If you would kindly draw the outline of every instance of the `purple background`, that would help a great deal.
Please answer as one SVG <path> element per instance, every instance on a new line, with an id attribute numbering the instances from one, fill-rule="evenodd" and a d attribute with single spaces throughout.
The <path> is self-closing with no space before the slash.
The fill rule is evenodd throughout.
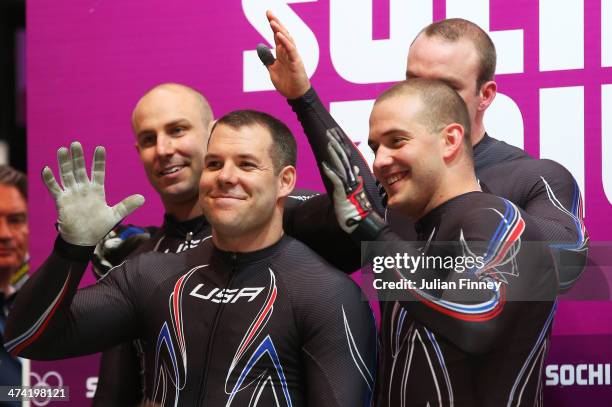
<path id="1" fill-rule="evenodd" d="M 207 96 L 217 116 L 238 108 L 252 108 L 269 112 L 285 121 L 298 137 L 300 151 L 298 161 L 299 187 L 321 189 L 320 179 L 300 127 L 284 99 L 273 91 L 243 93 L 242 52 L 264 41 L 247 20 L 239 2 L 183 0 L 171 2 L 157 0 L 117 2 L 98 0 L 50 2 L 31 0 L 27 2 L 27 69 L 28 87 L 27 110 L 32 265 L 34 270 L 49 252 L 55 235 L 53 225 L 55 218 L 54 204 L 40 181 L 39 173 L 45 163 L 55 167 L 56 148 L 77 139 L 83 143 L 88 158 L 96 144 L 106 145 L 109 158 L 107 169 L 108 200 L 113 203 L 132 193 L 144 193 L 147 204 L 128 220 L 137 224 L 160 224 L 163 208 L 146 179 L 134 148 L 129 116 L 138 98 L 152 85 L 169 81 L 183 83 L 199 89 Z M 585 1 L 584 69 L 540 73 L 538 57 L 538 2 L 492 0 L 490 4 L 490 30 L 524 29 L 524 73 L 497 76 L 498 89 L 517 103 L 523 115 L 526 151 L 539 156 L 539 89 L 545 87 L 584 86 L 585 108 L 585 181 L 588 230 L 593 241 L 612 240 L 610 206 L 602 187 L 600 84 L 612 83 L 612 68 L 602 68 L 600 53 L 600 2 Z M 555 363 L 611 363 L 612 305 L 608 300 L 579 301 L 566 298 L 559 306 L 549 360 Z M 332 66 L 329 49 L 329 0 L 290 5 L 315 34 L 320 48 L 319 64 L 312 80 L 324 102 L 374 99 L 388 84 L 353 84 L 341 78 Z M 52 363 L 32 362 L 32 370 L 42 374 L 51 369 L 60 372 L 70 389 L 71 405 L 87 405 L 85 382 L 87 377 L 97 376 L 97 356 Z M 612 389 L 608 386 L 546 387 L 547 406 L 603 405 L 612 398 Z M 374 0 L 374 38 L 385 38 L 389 32 L 389 1 Z M 436 20 L 445 17 L 445 1 L 433 0 L 433 15 Z M 590 279 L 588 272 L 580 283 L 585 291 Z M 88 274 L 83 283 L 90 284 L 94 279 Z"/>

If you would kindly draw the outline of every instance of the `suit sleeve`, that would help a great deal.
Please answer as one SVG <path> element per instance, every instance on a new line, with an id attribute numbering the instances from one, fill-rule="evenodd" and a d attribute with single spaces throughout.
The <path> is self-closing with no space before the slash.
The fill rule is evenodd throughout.
<path id="1" fill-rule="evenodd" d="M 529 193 L 529 199 L 524 209 L 531 217 L 539 229 L 544 239 L 549 242 L 555 256 L 556 266 L 559 275 L 560 289 L 565 292 L 570 289 L 583 272 L 587 262 L 588 246 L 589 239 L 584 221 L 583 204 L 580 189 L 569 171 L 559 164 L 550 160 L 535 160 L 529 164 L 539 167 L 531 174 L 536 174 L 540 178 L 532 181 L 534 187 Z"/>
<path id="2" fill-rule="evenodd" d="M 92 405 L 94 407 L 135 406 L 141 402 L 144 396 L 142 391 L 143 387 L 142 379 L 140 371 L 141 367 L 137 352 L 133 343 L 123 343 L 102 353 L 98 385 L 96 391 Z"/>
<path id="3" fill-rule="evenodd" d="M 372 312 L 367 302 L 361 299 L 360 289 L 349 279 L 343 278 L 324 285 L 330 289 L 316 297 L 316 303 L 307 303 L 302 312 L 303 328 L 303 359 L 305 371 L 306 395 L 309 406 L 351 406 L 371 406 L 376 364 L 376 329 Z"/>
<path id="4" fill-rule="evenodd" d="M 96 284 L 83 289 L 78 289 L 78 285 L 85 270 L 93 248 L 76 246 L 66 243 L 58 237 L 52 254 L 22 288 L 9 315 L 5 339 L 5 348 L 14 355 L 39 360 L 51 360 L 94 353 L 135 337 L 138 325 L 135 307 L 129 296 L 125 264 L 115 269 L 105 278 Z"/>
<path id="5" fill-rule="evenodd" d="M 103 352 L 100 360 L 99 379 L 92 405 L 93 407 L 136 406 L 143 400 L 143 376 L 141 372 L 141 365 L 137 351 L 133 342 L 121 344 Z M 112 259 L 108 259 L 113 266 L 117 266 L 124 260 L 152 250 L 155 244 L 160 238 L 157 234 L 160 230 L 154 227 L 144 228 L 152 237 L 146 241 L 140 241 L 137 247 L 130 243 L 124 247 L 125 241 L 117 251 L 113 253 Z"/>
<path id="6" fill-rule="evenodd" d="M 359 268 L 360 247 L 338 226 L 331 197 L 333 193 L 333 186 L 326 176 L 321 176 L 322 180 L 325 186 L 327 194 L 319 196 L 289 208 L 286 213 L 286 220 L 287 231 L 290 235 L 306 244 L 333 265 L 346 273 L 351 273 Z M 320 174 L 322 174 L 322 162 L 330 160 L 327 150 L 328 142 L 326 131 L 339 126 L 326 109 L 312 87 L 302 97 L 288 101 L 296 115 L 303 128 L 316 159 Z M 363 178 L 365 191 L 376 212 L 384 215 L 384 209 L 375 179 L 367 163 L 353 143 L 343 132 L 339 131 L 346 147 L 350 148 L 350 157 L 351 165 L 359 167 L 359 174 Z"/>
<path id="7" fill-rule="evenodd" d="M 327 110 L 312 86 L 302 97 L 288 101 L 301 124 L 315 157 L 327 194 L 331 197 L 334 189 L 332 183 L 323 175 L 322 162 L 331 162 L 327 150 L 328 143 L 327 130 L 340 127 Z M 376 181 L 367 163 L 357 148 L 344 132 L 340 131 L 344 144 L 350 148 L 350 154 L 349 158 L 351 165 L 359 167 L 359 175 L 363 178 L 365 191 L 376 212 L 380 215 L 384 215 L 384 209 Z"/>
<path id="8" fill-rule="evenodd" d="M 291 236 L 305 244 L 331 264 L 338 269 L 346 273 L 351 273 L 360 268 L 360 246 L 347 234 L 338 225 L 333 206 L 327 195 L 301 195 L 298 191 L 298 196 L 304 196 L 304 199 L 292 198 L 286 203 L 284 218 L 284 230 Z"/>

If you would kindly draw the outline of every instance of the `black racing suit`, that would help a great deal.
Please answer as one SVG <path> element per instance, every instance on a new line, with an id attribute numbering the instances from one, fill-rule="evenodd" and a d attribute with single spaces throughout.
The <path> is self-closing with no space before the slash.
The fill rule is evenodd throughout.
<path id="1" fill-rule="evenodd" d="M 562 165 L 550 160 L 534 159 L 522 150 L 486 135 L 474 148 L 474 160 L 476 175 L 483 185 L 484 190 L 512 201 L 529 214 L 539 229 L 545 241 L 549 242 L 557 257 L 556 268 L 559 276 L 561 290 L 567 290 L 577 281 L 586 264 L 588 244 L 588 235 L 584 224 L 581 194 L 577 184 L 570 173 Z M 314 89 L 310 88 L 301 98 L 288 100 L 303 127 L 320 167 L 322 161 L 328 161 L 326 130 L 338 126 L 318 97 Z M 367 165 L 351 141 L 347 137 L 345 144 L 352 147 L 351 163 L 359 167 L 360 173 L 364 180 L 364 189 L 377 212 L 386 218 L 393 230 L 407 240 L 414 239 L 413 225 L 396 212 L 384 210 L 383 199 L 379 195 L 376 182 Z M 328 192 L 332 186 L 326 177 L 322 177 Z"/>
<path id="2" fill-rule="evenodd" d="M 267 248 L 249 253 L 231 253 L 215 249 L 210 238 L 195 248 L 179 254 L 150 252 L 131 259 L 115 268 L 95 285 L 76 290 L 93 248 L 70 245 L 58 238 L 53 253 L 32 277 L 16 301 L 7 325 L 5 346 L 11 353 L 37 359 L 54 359 L 93 353 L 133 339 L 140 339 L 144 350 L 146 367 L 146 398 L 161 405 L 206 406 L 364 406 L 370 404 L 376 355 L 376 335 L 373 317 L 367 302 L 362 301 L 359 288 L 345 274 L 334 269 L 301 243 L 287 236 Z"/>
<path id="3" fill-rule="evenodd" d="M 359 266 L 359 257 L 353 258 L 347 254 L 355 251 L 358 246 L 338 227 L 332 205 L 327 197 L 305 190 L 296 190 L 290 195 L 285 204 L 284 221 L 284 230 L 306 244 L 331 263 L 345 271 L 353 271 Z M 92 406 L 100 407 L 134 406 L 142 402 L 144 389 L 142 353 L 140 344 L 137 340 L 135 343 L 124 343 L 102 353 L 98 383 Z M 177 253 L 193 248 L 211 235 L 210 225 L 203 216 L 179 223 L 170 216 L 165 215 L 163 225 L 159 228 L 146 228 L 152 235 L 150 239 L 138 247 L 130 256 L 133 256 L 151 251 Z M 117 265 L 124 259 L 118 259 Z M 325 233 L 320 232 L 325 228 Z"/>
<path id="4" fill-rule="evenodd" d="M 98 407 L 137 406 L 144 398 L 144 365 L 142 347 L 139 340 L 118 345 L 102 353 L 98 382 L 92 406 Z M 211 228 L 203 215 L 180 223 L 171 216 L 165 214 L 163 225 L 159 228 L 150 227 L 145 229 L 151 233 L 151 238 L 139 246 L 131 253 L 130 258 L 142 253 L 153 251 L 163 253 L 179 253 L 195 247 L 205 239 L 211 238 Z M 115 259 L 115 266 L 125 259 Z"/>
<path id="5" fill-rule="evenodd" d="M 469 198 L 465 206 L 450 203 L 431 213 L 427 218 L 433 223 L 439 222 L 438 216 L 445 211 L 444 207 L 454 208 L 449 220 L 438 226 L 433 238 L 437 240 L 456 240 L 461 228 L 466 234 L 466 240 L 484 241 L 492 238 L 491 222 L 500 221 L 487 208 L 485 216 L 473 211 L 467 217 L 465 210 L 482 208 L 478 204 L 490 199 L 492 207 L 515 208 L 511 212 L 521 214 L 510 202 L 517 204 L 527 213 L 520 216 L 528 220 L 524 238 L 528 240 L 543 240 L 563 254 L 565 260 L 554 270 L 549 252 L 542 252 L 542 267 L 532 267 L 538 261 L 525 252 L 519 255 L 520 265 L 527 270 L 513 287 L 525 287 L 526 300 L 533 300 L 536 293 L 542 301 L 527 301 L 506 303 L 505 310 L 493 318 L 476 322 L 460 317 L 456 318 L 416 302 L 386 302 L 382 304 L 382 363 L 378 402 L 385 406 L 421 405 L 427 401 L 436 406 L 441 398 L 447 406 L 453 399 L 456 405 L 502 405 L 509 400 L 519 404 L 541 400 L 541 368 L 554 309 L 553 300 L 559 283 L 553 272 L 558 272 L 564 287 L 569 287 L 578 277 L 584 266 L 588 238 L 583 223 L 580 193 L 575 182 L 567 170 L 552 161 L 531 159 L 525 152 L 486 136 L 474 149 L 476 172 L 485 189 L 508 199 L 504 200 L 485 194 L 486 199 Z M 326 130 L 337 126 L 312 88 L 304 96 L 289 102 L 302 124 L 319 164 L 328 160 Z M 414 226 L 397 213 L 386 210 L 371 171 L 363 171 L 364 161 L 348 138 L 344 143 L 352 148 L 352 165 L 359 165 L 366 193 L 378 213 L 386 217 L 390 227 L 408 241 L 416 238 Z M 420 223 L 420 238 L 424 237 L 426 220 Z M 415 346 L 419 352 L 419 362 L 413 359 Z M 531 291 L 529 283 L 543 291 Z M 329 190 L 329 180 L 322 178 Z"/>
<path id="6" fill-rule="evenodd" d="M 408 271 L 389 270 L 384 281 L 410 280 L 415 282 L 415 289 L 387 290 L 380 291 L 387 301 L 382 302 L 381 351 L 376 401 L 379 407 L 420 406 L 533 406 L 542 404 L 542 374 L 554 312 L 558 282 L 549 248 L 542 242 L 539 230 L 531 218 L 510 201 L 482 192 L 470 192 L 449 200 L 431 211 L 416 223 L 419 244 L 404 242 L 386 227 L 375 239 L 387 243 L 371 251 L 378 255 L 392 255 L 396 252 L 418 257 L 460 258 L 482 256 L 481 265 L 465 270 L 452 264 L 440 268 L 438 263 Z M 499 287 L 480 289 L 471 288 L 467 282 L 500 282 Z M 423 280 L 435 285 L 420 289 Z M 441 282 L 454 282 L 457 286 L 443 286 Z"/>

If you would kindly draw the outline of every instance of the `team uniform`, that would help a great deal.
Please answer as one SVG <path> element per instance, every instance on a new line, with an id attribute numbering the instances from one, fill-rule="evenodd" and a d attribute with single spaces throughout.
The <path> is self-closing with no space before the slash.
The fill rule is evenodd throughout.
<path id="1" fill-rule="evenodd" d="M 385 228 L 374 240 L 389 242 L 382 254 L 391 254 L 392 250 L 414 256 L 447 257 L 481 256 L 483 262 L 470 270 L 455 269 L 451 266 L 440 269 L 421 268 L 407 272 L 390 271 L 386 279 L 391 281 L 410 280 L 415 282 L 414 289 L 406 289 L 402 300 L 382 302 L 381 343 L 382 358 L 377 387 L 377 405 L 382 407 L 425 406 L 527 406 L 542 405 L 542 369 L 548 346 L 558 284 L 549 248 L 541 242 L 539 230 L 531 218 L 510 201 L 482 192 L 471 192 L 451 199 L 427 214 L 416 225 L 418 246 L 403 242 L 393 245 L 402 238 Z M 467 282 L 501 283 L 496 287 L 474 289 Z M 441 281 L 456 285 L 440 290 Z M 431 285 L 423 288 L 422 281 L 428 281 Z M 457 242 L 452 245 L 438 242 Z"/>
<path id="2" fill-rule="evenodd" d="M 140 339 L 145 356 L 146 398 L 164 406 L 180 405 L 245 406 L 347 406 L 370 405 L 376 359 L 376 335 L 373 317 L 367 303 L 362 301 L 359 288 L 343 273 L 334 269 L 301 243 L 286 235 L 272 246 L 250 253 L 231 253 L 216 249 L 209 238 L 195 248 L 178 254 L 150 252 L 129 260 L 114 269 L 96 284 L 78 291 L 77 287 L 93 249 L 71 245 L 58 238 L 53 253 L 23 289 L 23 301 L 16 300 L 6 332 L 6 348 L 12 353 L 38 359 L 54 359 L 93 353 L 133 339 Z"/>
<path id="3" fill-rule="evenodd" d="M 460 196 L 433 210 L 415 226 L 400 215 L 385 208 L 384 196 L 379 195 L 377 185 L 364 160 L 348 139 L 343 144 L 353 147 L 350 156 L 351 165 L 357 165 L 364 183 L 363 188 L 375 211 L 385 218 L 389 225 L 378 239 L 396 241 L 399 234 L 404 240 L 437 241 L 463 241 L 463 248 L 468 247 L 468 242 L 487 242 L 499 252 L 486 266 L 468 276 L 473 280 L 502 281 L 502 292 L 475 291 L 484 298 L 469 300 L 465 292 L 453 300 L 438 297 L 451 291 L 438 290 L 432 293 L 405 291 L 413 300 L 387 301 L 381 304 L 382 316 L 381 331 L 382 353 L 376 402 L 381 406 L 434 405 L 476 406 L 529 405 L 541 403 L 542 367 L 555 308 L 555 297 L 559 288 L 558 273 L 564 288 L 569 288 L 583 269 L 588 241 L 583 221 L 580 193 L 571 175 L 561 166 L 551 161 L 532 159 L 523 151 L 486 136 L 474 149 L 476 174 L 484 190 L 498 195 L 502 198 L 484 193 L 472 193 Z M 337 126 L 312 88 L 304 96 L 289 102 L 302 124 L 319 163 L 329 161 L 327 131 Z M 551 247 L 566 260 L 556 268 L 551 255 Z M 516 245 L 522 241 L 545 242 L 529 244 L 529 251 Z M 443 279 L 456 274 L 446 272 Z"/>
<path id="4" fill-rule="evenodd" d="M 359 259 L 346 255 L 357 247 L 337 225 L 333 208 L 326 197 L 307 190 L 296 190 L 290 195 L 285 204 L 284 220 L 284 229 L 287 233 L 306 244 L 329 262 L 345 271 L 353 270 L 358 267 Z M 138 341 L 134 343 L 124 343 L 102 353 L 98 384 L 92 405 L 96 407 L 134 406 L 142 401 L 144 394 L 144 367 L 142 347 Z M 161 228 L 149 227 L 145 229 L 152 236 L 132 252 L 131 257 L 152 251 L 163 253 L 178 253 L 193 248 L 211 237 L 211 226 L 203 216 L 180 223 L 166 214 Z M 113 266 L 119 264 L 131 253 L 124 253 L 125 257 L 119 256 L 112 261 Z M 330 238 L 337 235 L 333 246 Z M 320 232 L 325 228 L 325 233 Z"/>

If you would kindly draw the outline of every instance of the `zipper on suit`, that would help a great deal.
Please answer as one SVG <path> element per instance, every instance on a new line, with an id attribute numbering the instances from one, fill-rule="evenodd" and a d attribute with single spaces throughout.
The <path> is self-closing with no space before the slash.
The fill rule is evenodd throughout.
<path id="1" fill-rule="evenodd" d="M 214 341 L 217 329 L 225 303 L 224 302 L 220 302 L 216 312 L 211 331 L 209 337 L 205 355 L 204 366 L 204 370 L 200 387 L 200 395 L 198 405 L 203 406 L 204 401 L 206 394 L 207 379 L 212 352 L 214 345 Z M 237 261 L 237 253 L 231 253 L 231 260 L 232 266 L 229 278 L 225 287 L 225 290 L 229 289 L 238 270 Z"/>

